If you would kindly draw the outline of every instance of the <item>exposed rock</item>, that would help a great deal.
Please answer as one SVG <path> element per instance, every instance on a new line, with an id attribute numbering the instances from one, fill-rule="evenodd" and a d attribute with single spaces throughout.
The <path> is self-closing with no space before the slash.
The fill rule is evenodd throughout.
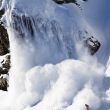
<path id="1" fill-rule="evenodd" d="M 0 90 L 2 90 L 7 91 L 8 83 L 7 78 L 5 78 L 1 77 L 0 80 Z"/>
<path id="2" fill-rule="evenodd" d="M 7 91 L 8 83 L 8 82 L 7 78 L 2 77 L 9 74 L 8 73 L 10 68 L 10 55 L 7 55 L 5 54 L 9 53 L 9 41 L 7 31 L 2 24 L 2 23 L 1 21 L 0 28 L 0 56 L 1 56 L 6 55 L 6 56 L 5 59 L 3 59 L 2 63 L 1 61 L 2 66 L 0 68 L 0 90 L 2 90 Z M 4 12 L 3 8 L 1 11 L 0 9 L 0 19 L 4 13 Z"/>
<path id="3" fill-rule="evenodd" d="M 0 75 L 7 74 L 8 74 L 8 69 L 4 68 L 1 68 L 0 66 Z"/>
<path id="4" fill-rule="evenodd" d="M 7 91 L 8 83 L 8 79 L 5 77 L 3 76 L 7 75 L 8 77 L 9 73 L 8 74 L 10 67 L 10 55 L 6 55 L 5 59 L 3 59 L 2 63 L 1 61 L 2 66 L 0 68 L 0 78 L 1 76 L 0 81 L 0 90 L 2 90 Z"/>
<path id="5" fill-rule="evenodd" d="M 0 26 L 0 55 L 4 55 L 8 53 L 9 53 L 9 41 L 7 31 L 4 27 L 3 25 L 2 27 L 2 22 L 0 22 L 1 23 Z M 2 8 L 0 11 L 0 19 L 4 13 L 4 10 Z"/>
<path id="6" fill-rule="evenodd" d="M 64 2 L 64 0 L 52 0 L 55 2 L 59 4 L 63 4 Z"/>
<path id="7" fill-rule="evenodd" d="M 5 59 L 1 62 L 3 70 L 4 69 L 5 69 L 9 70 L 10 68 L 10 62 L 11 64 L 10 59 L 10 55 L 6 55 Z"/>
<path id="8" fill-rule="evenodd" d="M 0 12 L 0 19 L 4 13 L 4 9 L 1 9 Z"/>
<path id="9" fill-rule="evenodd" d="M 85 40 L 84 41 L 84 46 L 87 47 L 91 55 L 94 55 L 99 49 L 101 45 L 101 44 L 97 39 L 92 36 L 90 37 Z"/>
<path id="10" fill-rule="evenodd" d="M 59 4 L 68 3 L 76 3 L 78 1 L 74 0 L 52 0 Z"/>
<path id="11" fill-rule="evenodd" d="M 1 25 L 0 26 L 0 55 L 4 55 L 8 53 L 9 53 L 9 41 L 7 32 L 5 28 Z"/>
<path id="12" fill-rule="evenodd" d="M 80 4 L 78 4 L 77 0 L 52 0 L 58 4 L 63 4 L 67 3 L 65 4 L 69 3 L 73 3 L 76 4 L 80 9 Z M 85 2 L 89 0 L 83 0 L 81 1 L 85 1 Z"/>
<path id="13" fill-rule="evenodd" d="M 52 0 L 58 4 L 64 4 L 73 3 L 76 4 L 80 9 L 80 4 L 77 3 L 77 0 Z"/>

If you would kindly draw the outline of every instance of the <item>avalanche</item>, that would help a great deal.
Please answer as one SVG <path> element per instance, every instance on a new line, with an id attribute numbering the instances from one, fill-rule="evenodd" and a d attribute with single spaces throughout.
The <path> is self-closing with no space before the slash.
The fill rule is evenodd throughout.
<path id="1" fill-rule="evenodd" d="M 2 6 L 5 12 L 1 20 L 6 28 L 8 32 L 10 42 L 11 60 L 11 65 L 9 81 L 9 87 L 7 92 L 0 91 L 0 109 L 3 110 L 82 110 L 86 109 L 85 104 L 89 105 L 91 109 L 95 110 L 99 110 L 101 105 L 105 102 L 105 97 L 106 93 L 103 89 L 103 79 L 105 76 L 105 67 L 97 59 L 98 55 L 91 56 L 86 47 L 85 49 L 82 43 L 82 39 L 94 36 L 102 43 L 103 38 L 89 25 L 83 17 L 83 12 L 74 4 L 68 4 L 59 5 L 54 2 L 55 1 L 49 0 L 11 0 L 4 0 Z M 83 1 L 78 0 L 80 4 Z"/>

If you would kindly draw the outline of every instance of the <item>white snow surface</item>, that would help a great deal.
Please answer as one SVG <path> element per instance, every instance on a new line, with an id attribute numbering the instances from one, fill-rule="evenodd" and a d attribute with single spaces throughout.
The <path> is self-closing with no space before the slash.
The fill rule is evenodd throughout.
<path id="1" fill-rule="evenodd" d="M 92 110 L 99 110 L 102 104 L 106 102 L 105 100 L 105 96 L 107 92 L 103 90 L 103 78 L 106 76 L 105 71 L 106 70 L 105 66 L 98 61 L 96 56 L 92 56 L 88 54 L 87 50 L 82 47 L 81 39 L 84 37 L 88 37 L 93 36 L 99 40 L 103 45 L 103 37 L 95 30 L 89 25 L 83 17 L 82 11 L 74 4 L 70 4 L 58 5 L 51 0 L 10 0 L 7 6 L 6 11 L 2 19 L 7 29 L 9 36 L 10 41 L 11 59 L 11 65 L 9 81 L 9 87 L 7 93 L 0 90 L 0 110 L 85 110 L 85 104 L 88 104 Z M 37 27 L 33 25 L 34 34 L 33 36 L 27 31 L 25 27 L 21 27 L 23 32 L 24 38 L 22 38 L 21 34 L 16 29 L 12 27 L 15 22 L 15 26 L 16 25 L 22 26 L 19 21 L 14 22 L 12 17 L 13 14 L 17 14 L 18 16 L 22 16 L 23 14 L 28 17 L 32 17 L 31 21 L 35 21 L 35 23 L 38 23 L 38 30 L 34 29 Z M 42 29 L 43 24 L 48 29 L 47 33 Z M 43 22 L 37 22 L 36 19 L 40 18 Z M 56 24 L 52 25 L 53 19 Z M 5 7 L 5 0 L 4 1 L 3 7 Z M 30 38 L 34 36 L 34 40 Z M 87 30 L 88 34 L 84 32 Z M 55 33 L 51 30 L 54 29 Z"/>

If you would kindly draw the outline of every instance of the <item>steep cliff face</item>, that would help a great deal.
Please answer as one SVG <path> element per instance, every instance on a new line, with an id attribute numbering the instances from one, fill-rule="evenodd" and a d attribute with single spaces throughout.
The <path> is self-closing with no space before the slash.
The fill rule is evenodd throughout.
<path id="1" fill-rule="evenodd" d="M 9 48 L 10 48 L 9 44 L 9 40 L 7 31 L 3 25 L 2 26 L 2 21 L 0 24 L 0 66 L 1 64 L 0 69 L 0 90 L 2 90 L 7 91 L 8 83 L 8 78 L 7 78 L 10 67 L 10 61 Z M 4 10 L 0 10 L 0 19 L 4 13 Z"/>
<path id="2" fill-rule="evenodd" d="M 0 100 L 3 99 L 0 104 L 0 109 L 5 110 L 82 110 L 87 109 L 100 110 L 100 105 L 103 105 L 103 102 L 106 103 L 105 98 L 105 90 L 103 90 L 103 84 L 104 72 L 105 68 L 97 59 L 96 52 L 98 53 L 103 45 L 101 41 L 102 37 L 96 34 L 92 27 L 85 20 L 83 16 L 82 10 L 76 4 L 75 0 L 73 0 L 75 3 L 70 3 L 69 0 L 63 0 L 66 1 L 64 4 L 58 4 L 52 0 L 11 0 L 8 3 L 8 0 L 4 0 L 3 9 L 2 11 L 5 10 L 5 13 L 2 19 L 3 23 L 7 30 L 9 36 L 10 42 L 6 47 L 9 47 L 10 43 L 11 65 L 10 69 L 10 56 L 8 55 L 5 60 L 2 61 L 1 68 L 1 72 L 2 74 L 0 79 L 1 83 L 0 89 L 7 90 L 8 83 L 7 82 L 7 77 L 2 75 L 10 70 L 9 82 L 9 86 L 8 91 L 5 96 L 3 91 L 0 91 Z M 81 0 L 76 0 L 80 3 Z"/>
<path id="3" fill-rule="evenodd" d="M 4 55 L 8 53 L 9 53 L 9 41 L 7 32 L 5 28 L 1 25 L 0 26 L 0 55 Z"/>
<path id="4" fill-rule="evenodd" d="M 56 63 L 58 59 L 58 61 L 60 61 L 66 58 L 74 58 L 78 55 L 74 52 L 75 50 L 75 45 L 74 38 L 70 36 L 72 35 L 66 35 L 65 32 L 63 34 L 63 30 L 61 26 L 60 27 L 61 23 L 57 20 L 54 20 L 44 19 L 42 15 L 38 14 L 33 16 L 34 15 L 27 15 L 18 9 L 13 9 L 11 16 L 12 19 L 11 26 L 16 32 L 16 36 L 17 36 L 23 41 L 27 40 L 27 36 L 31 36 L 33 38 L 29 38 L 29 42 L 30 40 L 34 40 L 37 41 L 37 45 L 41 45 L 42 49 L 43 48 L 41 44 L 42 43 L 47 48 L 42 51 L 46 51 L 51 50 L 51 55 L 45 55 L 47 62 L 51 62 Z M 84 49 L 85 48 L 89 53 L 89 54 L 93 55 L 97 52 L 100 47 L 100 43 L 97 39 L 93 40 L 95 39 L 90 35 L 88 35 L 87 29 L 81 30 L 79 25 L 79 27 L 79 29 L 73 32 L 76 33 L 77 33 L 77 43 L 81 43 Z M 1 24 L 0 27 L 0 55 L 4 55 L 8 53 L 9 53 L 9 40 L 8 36 L 7 31 Z M 8 60 L 8 67 L 4 67 L 6 68 L 5 74 L 9 74 L 8 73 L 10 66 L 10 58 L 6 58 L 8 57 L 5 58 Z M 5 2 L 2 3 L 4 3 L 2 7 L 0 13 L 1 18 L 6 8 Z M 63 3 L 73 3 L 77 5 L 78 5 L 77 1 L 71 0 L 69 1 L 63 1 Z M 39 56 L 43 56 L 44 53 L 40 50 L 39 53 L 37 53 Z M 4 73 L 2 69 L 2 66 L 1 68 L 1 74 L 3 74 Z M 42 64 L 44 61 L 43 62 L 41 58 L 40 63 Z M 47 35 L 47 38 L 44 36 Z M 38 36 L 37 40 L 35 37 L 37 37 Z M 39 42 L 38 39 L 40 40 L 41 42 Z M 72 31 L 72 27 L 70 30 Z M 51 32 L 51 36 L 49 35 Z M 56 3 L 58 2 L 56 1 L 55 1 Z M 73 35 L 75 37 L 74 33 Z M 36 52 L 32 53 L 35 54 L 35 53 Z M 57 54 L 57 55 L 55 54 L 56 52 Z M 0 79 L 3 80 L 3 78 Z M 70 25 L 69 28 L 71 27 Z M 64 30 L 66 31 L 65 28 Z M 50 44 L 48 43 L 51 42 Z M 49 46 L 46 45 L 48 44 Z M 38 48 L 37 46 L 35 47 Z M 37 32 L 37 36 L 36 34 Z M 68 38 L 66 37 L 68 36 Z M 75 25 L 74 26 L 75 28 Z M 27 46 L 27 43 L 26 44 Z"/>

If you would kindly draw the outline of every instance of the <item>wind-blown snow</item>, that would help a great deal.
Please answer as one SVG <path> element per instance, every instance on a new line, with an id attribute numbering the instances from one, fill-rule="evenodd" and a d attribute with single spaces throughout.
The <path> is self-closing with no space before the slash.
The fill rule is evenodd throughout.
<path id="1" fill-rule="evenodd" d="M 105 73 L 106 75 L 106 76 L 110 77 L 110 57 L 109 57 L 106 68 L 107 68 Z"/>
<path id="2" fill-rule="evenodd" d="M 103 45 L 103 37 L 95 30 L 84 20 L 82 12 L 75 4 L 66 4 L 61 6 L 56 4 L 51 0 L 30 0 L 12 0 L 8 1 L 10 2 L 6 6 L 5 1 L 2 6 L 6 10 L 2 20 L 7 29 L 9 36 L 10 41 L 11 59 L 11 66 L 9 82 L 9 87 L 7 93 L 0 91 L 0 100 L 4 99 L 0 104 L 0 109 L 3 110 L 85 110 L 85 104 L 87 104 L 94 110 L 98 110 L 102 104 L 105 99 L 104 97 L 108 92 L 103 91 L 103 79 L 105 76 L 105 67 L 97 61 L 97 56 L 91 56 L 87 51 L 82 45 L 82 39 L 92 36 L 96 37 Z M 24 18 L 27 22 L 23 22 Z"/>
<path id="3" fill-rule="evenodd" d="M 97 109 L 100 106 L 102 98 L 101 95 L 100 89 L 103 76 L 103 70 L 99 69 L 102 67 L 99 65 L 90 64 L 92 65 L 90 66 L 83 62 L 75 60 L 66 60 L 56 65 L 48 64 L 42 67 L 43 66 L 38 66 L 34 67 L 26 73 L 26 77 L 24 81 L 25 83 L 25 90 L 20 94 L 18 98 L 17 99 L 17 95 L 13 100 L 12 98 L 12 94 L 10 98 L 11 104 L 10 102 L 11 108 L 13 110 L 24 110 L 24 108 L 28 108 L 25 110 L 45 110 L 45 109 L 49 110 L 53 110 L 64 109 L 71 110 L 76 108 L 78 110 L 83 110 L 84 108 L 85 103 L 88 103 L 93 109 Z M 17 89 L 17 91 L 19 91 L 20 87 Z"/>

